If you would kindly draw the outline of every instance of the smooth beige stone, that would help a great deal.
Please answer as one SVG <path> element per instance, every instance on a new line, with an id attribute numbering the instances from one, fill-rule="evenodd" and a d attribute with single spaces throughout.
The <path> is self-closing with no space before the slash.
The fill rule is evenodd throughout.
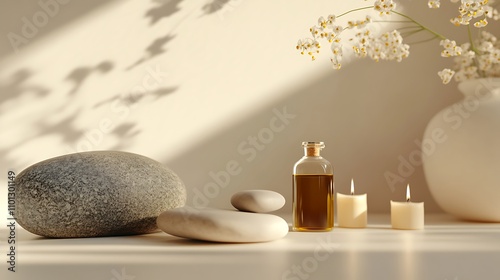
<path id="1" fill-rule="evenodd" d="M 260 213 L 265 213 L 275 211 L 280 209 L 284 206 L 285 202 L 285 198 L 280 194 L 276 192 L 268 190 L 246 190 L 234 194 L 231 198 L 231 204 L 237 209 L 241 211 Z"/>
<path id="2" fill-rule="evenodd" d="M 284 219 L 276 215 L 249 213 L 230 210 L 208 209 L 199 209 L 183 207 L 165 211 L 158 216 L 157 221 L 158 227 L 166 233 L 180 237 L 217 242 L 243 243 L 248 242 L 264 242 L 271 241 L 282 238 L 288 234 L 288 224 Z"/>

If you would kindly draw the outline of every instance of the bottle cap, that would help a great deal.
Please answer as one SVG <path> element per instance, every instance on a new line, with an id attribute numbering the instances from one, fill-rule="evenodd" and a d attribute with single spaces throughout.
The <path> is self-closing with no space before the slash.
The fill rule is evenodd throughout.
<path id="1" fill-rule="evenodd" d="M 324 142 L 314 141 L 308 141 L 306 142 L 302 142 L 302 146 L 305 147 L 309 147 L 313 148 L 311 147 L 319 148 L 321 149 L 325 147 L 325 146 Z"/>

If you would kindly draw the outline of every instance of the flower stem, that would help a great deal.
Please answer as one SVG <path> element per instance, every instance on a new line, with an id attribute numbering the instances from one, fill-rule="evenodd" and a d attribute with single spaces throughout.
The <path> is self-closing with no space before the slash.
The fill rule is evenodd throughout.
<path id="1" fill-rule="evenodd" d="M 424 29 L 422 27 L 413 25 L 411 26 L 405 26 L 397 28 L 397 29 L 401 31 L 402 30 L 415 30 L 424 31 Z"/>
<path id="2" fill-rule="evenodd" d="M 355 8 L 357 9 L 350 10 L 339 15 L 336 17 L 341 17 L 350 13 L 362 10 L 371 9 L 375 7 L 373 6 L 366 6 L 368 7 Z"/>
<path id="3" fill-rule="evenodd" d="M 432 34 L 437 38 L 441 39 L 442 40 L 446 39 L 446 37 L 438 33 L 423 25 L 414 19 L 402 13 L 392 10 L 391 12 L 403 17 L 409 20 L 419 26 L 423 29 Z"/>
<path id="4" fill-rule="evenodd" d="M 423 31 L 425 30 L 419 27 L 417 28 L 419 29 L 414 30 L 410 30 L 405 32 L 401 32 L 401 28 L 397 30 L 400 30 L 401 34 L 401 36 L 405 37 L 409 37 L 410 36 L 418 33 Z M 433 38 L 435 38 L 434 36 Z"/>
<path id="5" fill-rule="evenodd" d="M 480 55 L 481 54 L 479 50 L 476 47 L 474 43 L 474 41 L 472 37 L 472 32 L 469 24 L 467 27 L 468 31 L 468 35 L 470 44 L 470 48 L 476 55 Z M 475 66 L 477 67 L 479 76 L 481 77 L 485 77 L 484 71 L 480 69 L 479 64 L 479 62 L 477 56 L 475 56 L 473 61 Z"/>
<path id="6" fill-rule="evenodd" d="M 409 44 L 414 45 L 423 43 L 431 41 L 436 39 L 436 37 L 431 37 L 431 38 L 419 41 L 409 43 Z"/>
<path id="7" fill-rule="evenodd" d="M 373 22 L 377 22 L 392 23 L 406 23 L 411 22 L 413 21 L 406 20 L 402 20 L 398 21 L 394 20 L 373 20 Z"/>
<path id="8" fill-rule="evenodd" d="M 472 37 L 472 32 L 470 26 L 471 25 L 467 25 L 468 35 L 469 41 L 471 46 L 470 46 L 472 51 L 473 51 L 477 54 L 479 54 L 479 51 L 476 49 L 473 38 Z"/>

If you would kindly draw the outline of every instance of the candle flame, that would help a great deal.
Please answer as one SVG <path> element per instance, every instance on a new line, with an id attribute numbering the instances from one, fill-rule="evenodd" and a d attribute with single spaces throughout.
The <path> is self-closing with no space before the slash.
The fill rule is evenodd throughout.
<path id="1" fill-rule="evenodd" d="M 406 193 L 406 201 L 409 202 L 410 202 L 411 197 L 410 192 L 410 187 L 408 183 Z"/>
<path id="2" fill-rule="evenodd" d="M 351 181 L 351 195 L 354 195 L 354 183 L 352 178 Z"/>

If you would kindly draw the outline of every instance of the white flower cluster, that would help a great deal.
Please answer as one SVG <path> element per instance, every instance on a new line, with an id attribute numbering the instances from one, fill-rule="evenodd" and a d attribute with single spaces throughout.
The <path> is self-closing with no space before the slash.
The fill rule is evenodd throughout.
<path id="1" fill-rule="evenodd" d="M 440 1 L 438 0 L 432 1 L 434 0 L 429 0 L 428 3 L 428 7 L 431 8 L 439 8 L 440 6 Z"/>
<path id="2" fill-rule="evenodd" d="M 310 59 L 315 60 L 315 55 L 318 53 L 321 46 L 319 42 L 318 41 L 314 39 L 307 38 L 305 39 L 300 39 L 298 42 L 296 47 L 301 53 L 303 55 L 307 53 L 312 58 Z"/>
<path id="3" fill-rule="evenodd" d="M 313 37 L 313 38 L 317 39 L 318 37 L 327 39 L 329 41 L 328 42 L 332 43 L 340 34 L 344 29 L 341 25 L 339 25 L 335 24 L 335 16 L 333 15 L 329 15 L 326 20 L 323 16 L 318 19 L 318 25 L 310 28 L 311 33 Z"/>
<path id="4" fill-rule="evenodd" d="M 443 57 L 460 56 L 462 52 L 462 48 L 459 46 L 457 46 L 455 41 L 447 39 L 443 40 L 441 40 L 440 45 L 444 47 L 444 49 L 441 53 L 442 58 Z"/>
<path id="5" fill-rule="evenodd" d="M 401 61 L 409 56 L 409 45 L 403 42 L 403 34 L 409 36 L 421 31 L 428 32 L 435 38 L 441 40 L 440 45 L 444 48 L 441 52 L 441 57 L 453 57 L 455 62 L 453 69 L 445 69 L 438 72 L 444 84 L 448 83 L 453 79 L 458 82 L 481 77 L 500 77 L 500 43 L 495 36 L 485 31 L 477 30 L 481 33 L 477 40 L 473 40 L 471 29 L 468 28 L 469 42 L 461 45 L 430 29 L 406 14 L 396 11 L 396 5 L 393 0 L 373 0 L 374 5 L 351 10 L 337 16 L 320 17 L 317 24 L 309 29 L 313 37 L 299 40 L 296 47 L 302 54 L 307 54 L 314 60 L 321 49 L 320 40 L 327 40 L 330 44 L 332 67 L 340 70 L 343 56 L 343 46 L 341 36 L 346 29 L 358 29 L 353 37 L 349 38 L 349 42 L 356 57 L 363 58 L 368 57 L 375 61 L 388 60 Z M 498 0 L 450 0 L 450 2 L 458 4 L 459 15 L 450 21 L 457 26 L 470 25 L 480 28 L 488 26 L 488 20 L 499 21 L 500 16 L 493 2 Z M 345 24 L 337 23 L 337 19 L 350 13 L 368 9 L 373 9 L 381 15 L 379 22 L 388 22 L 395 23 L 398 29 L 378 35 L 366 28 L 373 20 L 368 16 L 361 20 L 349 21 Z M 428 0 L 428 8 L 439 8 L 442 0 Z M 403 18 L 402 22 L 398 21 L 383 19 L 383 16 L 395 14 Z"/>
<path id="6" fill-rule="evenodd" d="M 490 18 L 497 20 L 499 19 L 499 15 L 498 10 L 494 9 L 489 0 L 449 0 L 454 3 L 460 2 L 459 11 L 459 15 L 450 21 L 457 26 L 464 25 L 469 25 L 472 19 L 479 19 L 472 24 L 478 28 L 485 27 L 488 23 L 487 19 Z M 429 0 L 427 5 L 431 8 L 440 8 L 440 0 Z"/>
<path id="7" fill-rule="evenodd" d="M 461 48 L 461 53 L 456 55 L 455 60 L 455 70 L 445 69 L 437 73 L 445 84 L 449 83 L 453 77 L 458 82 L 481 77 L 500 77 L 500 43 L 495 36 L 485 31 L 482 31 L 479 38 L 474 43 L 474 51 L 471 43 L 466 43 L 457 48 Z M 450 42 L 450 46 L 454 45 Z"/>
<path id="8" fill-rule="evenodd" d="M 388 15 L 390 14 L 392 10 L 396 8 L 396 3 L 393 2 L 393 0 L 376 0 L 374 4 L 374 9 L 380 13 L 380 15 Z"/>
<path id="9" fill-rule="evenodd" d="M 335 15 L 329 15 L 326 20 L 323 16 L 318 19 L 318 25 L 311 27 L 310 30 L 312 38 L 300 39 L 297 44 L 296 48 L 303 54 L 308 54 L 312 60 L 315 60 L 315 55 L 320 52 L 319 50 L 321 46 L 318 40 L 319 38 L 325 39 L 332 44 L 334 42 L 339 43 L 341 39 L 337 36 L 345 29 L 341 26 L 335 24 Z"/>
<path id="10" fill-rule="evenodd" d="M 343 47 L 340 36 L 343 31 L 347 29 L 363 29 L 364 31 L 357 33 L 355 37 L 348 40 L 355 41 L 353 48 L 355 55 L 359 57 L 369 57 L 376 61 L 383 60 L 393 60 L 400 61 L 409 55 L 409 46 L 403 43 L 403 39 L 401 35 L 397 30 L 385 33 L 376 38 L 369 30 L 364 30 L 367 25 L 372 22 L 372 18 L 368 14 L 363 20 L 349 21 L 345 27 L 337 23 L 335 15 L 330 15 L 326 18 L 322 17 L 318 18 L 318 24 L 310 28 L 312 38 L 300 39 L 297 44 L 296 48 L 303 54 L 308 54 L 312 60 L 316 60 L 316 54 L 320 52 L 321 45 L 319 39 L 326 39 L 330 44 L 332 56 L 331 59 L 333 69 L 340 69 L 343 53 Z M 393 0 L 376 0 L 373 9 L 377 11 L 382 15 L 388 15 L 395 7 Z"/>
<path id="11" fill-rule="evenodd" d="M 347 22 L 348 26 L 348 28 L 352 29 L 355 28 L 355 27 L 360 29 L 365 27 L 367 24 L 372 22 L 371 16 L 367 15 L 364 20 L 349 21 Z"/>
<path id="12" fill-rule="evenodd" d="M 369 30 L 365 30 L 364 32 L 358 32 L 356 35 L 356 41 L 353 47 L 355 55 L 362 58 L 368 56 L 372 59 L 378 62 L 380 60 L 395 60 L 399 62 L 403 59 L 409 57 L 409 45 L 403 43 L 403 38 L 398 30 L 394 30 L 391 32 L 387 32 L 377 37 L 373 36 Z"/>

